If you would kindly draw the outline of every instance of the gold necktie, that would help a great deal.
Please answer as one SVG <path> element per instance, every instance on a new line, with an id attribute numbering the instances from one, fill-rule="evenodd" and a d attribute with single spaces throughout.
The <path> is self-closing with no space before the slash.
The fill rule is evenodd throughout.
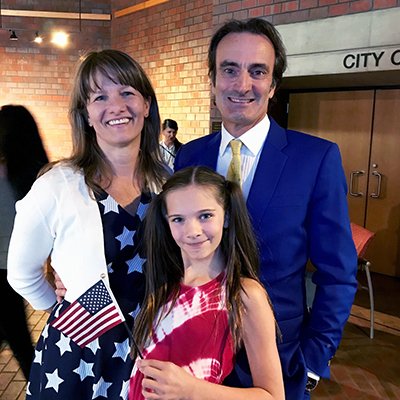
<path id="1" fill-rule="evenodd" d="M 242 142 L 239 140 L 232 140 L 231 139 L 230 144 L 232 151 L 232 159 L 230 164 L 228 168 L 227 179 L 234 182 L 238 183 L 241 187 L 241 162 L 240 151 L 242 146 Z"/>

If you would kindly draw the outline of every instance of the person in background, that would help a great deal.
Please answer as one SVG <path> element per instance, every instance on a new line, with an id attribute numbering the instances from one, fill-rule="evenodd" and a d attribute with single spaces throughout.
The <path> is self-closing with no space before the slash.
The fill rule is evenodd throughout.
<path id="1" fill-rule="evenodd" d="M 15 215 L 15 202 L 25 196 L 33 184 L 40 169 L 49 162 L 40 136 L 38 127 L 31 113 L 23 105 L 4 105 L 0 110 L 0 302 L 1 306 L 0 319 L 0 339 L 8 342 L 17 360 L 26 379 L 28 379 L 34 352 L 32 341 L 27 323 L 23 298 L 13 290 L 7 281 L 7 253 Z"/>
<path id="2" fill-rule="evenodd" d="M 282 333 L 282 341 L 278 346 L 285 385 L 285 395 L 288 400 L 297 400 L 309 397 L 320 377 L 329 377 L 329 364 L 339 344 L 344 326 L 348 318 L 357 287 L 357 257 L 351 234 L 346 194 L 347 189 L 338 146 L 326 140 L 298 132 L 281 128 L 268 114 L 268 105 L 277 90 L 287 63 L 285 50 L 278 32 L 272 24 L 262 18 L 254 18 L 246 21 L 232 20 L 221 26 L 212 37 L 208 54 L 209 75 L 216 105 L 222 115 L 222 130 L 185 144 L 176 155 L 175 172 L 186 166 L 201 165 L 209 166 L 224 176 L 231 170 L 230 165 L 239 165 L 239 176 L 261 253 L 261 280 L 270 295 L 278 325 Z M 236 370 L 225 382 L 235 386 L 252 384 L 245 354 L 237 356 Z M 306 264 L 309 260 L 316 269 L 313 278 L 316 290 L 311 312 L 307 310 L 305 283 Z"/>
<path id="3" fill-rule="evenodd" d="M 275 321 L 268 297 L 258 278 L 259 261 L 256 243 L 240 187 L 207 167 L 189 167 L 176 173 L 164 184 L 162 192 L 153 201 L 146 216 L 145 237 L 147 259 L 146 270 L 146 296 L 135 325 L 135 335 L 137 348 L 133 346 L 133 354 L 136 361 L 131 380 L 129 400 L 140 400 L 145 398 L 170 399 L 249 399 L 284 399 L 283 381 L 276 343 Z M 233 369 L 235 354 L 240 347 L 245 348 L 248 355 L 255 388 L 233 388 L 221 385 L 224 379 Z M 139 356 L 139 348 L 142 352 L 143 360 Z"/>
<path id="4" fill-rule="evenodd" d="M 160 148 L 162 156 L 165 162 L 173 172 L 175 157 L 177 152 L 182 145 L 182 143 L 176 138 L 178 130 L 178 125 L 176 121 L 171 119 L 165 119 L 162 125 L 162 129 L 161 134 L 162 139 L 160 143 Z"/>
<path id="5" fill-rule="evenodd" d="M 145 260 L 141 250 L 143 220 L 154 191 L 159 191 L 168 174 L 159 153 L 160 117 L 155 93 L 147 76 L 139 64 L 128 55 L 115 49 L 88 53 L 81 61 L 74 80 L 69 115 L 72 128 L 73 151 L 71 157 L 51 164 L 37 180 L 25 198 L 16 204 L 17 212 L 8 254 L 8 281 L 35 309 L 48 310 L 51 314 L 38 341 L 27 390 L 27 399 L 127 399 L 132 363 L 129 357 L 130 349 L 130 333 L 136 313 L 143 298 L 144 282 L 142 267 Z M 53 326 L 70 312 L 73 316 L 67 321 L 76 338 L 79 333 L 80 319 L 75 323 L 72 305 L 78 304 L 101 321 L 97 305 L 110 298 L 101 292 L 99 303 L 85 295 L 91 287 L 96 288 L 99 281 L 109 288 L 123 314 L 125 321 L 96 336 L 90 343 L 78 345 L 67 330 Z M 58 304 L 54 290 L 45 278 L 42 266 L 49 256 L 51 264 L 66 288 L 64 300 Z"/>

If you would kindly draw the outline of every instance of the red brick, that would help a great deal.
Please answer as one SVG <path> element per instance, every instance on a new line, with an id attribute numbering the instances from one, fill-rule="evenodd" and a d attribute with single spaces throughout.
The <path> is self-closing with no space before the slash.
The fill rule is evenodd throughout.
<path id="1" fill-rule="evenodd" d="M 318 3 L 318 0 L 300 0 L 300 9 L 304 9 L 313 8 L 317 7 Z"/>
<path id="2" fill-rule="evenodd" d="M 265 9 L 265 15 L 273 15 L 278 14 L 282 12 L 282 4 L 278 3 L 270 6 L 266 6 Z"/>
<path id="3" fill-rule="evenodd" d="M 236 2 L 232 2 L 228 4 L 227 5 L 227 12 L 234 12 L 238 11 L 242 9 L 242 6 L 241 1 L 234 1 Z"/>
<path id="4" fill-rule="evenodd" d="M 225 5 L 223 5 L 219 4 L 221 5 L 216 5 L 213 10 L 214 15 L 223 14 L 221 13 L 226 13 L 227 6 Z"/>
<path id="5" fill-rule="evenodd" d="M 329 9 L 329 16 L 334 16 L 345 15 L 349 13 L 350 9 L 349 3 L 341 3 L 343 4 L 338 4 L 330 6 Z"/>
<path id="6" fill-rule="evenodd" d="M 336 0 L 319 0 L 319 6 L 322 7 L 320 6 L 324 6 L 336 4 L 339 2 Z"/>
<path id="7" fill-rule="evenodd" d="M 246 19 L 248 18 L 249 14 L 248 15 L 248 10 L 241 10 L 233 13 L 233 18 L 241 20 Z"/>
<path id="8" fill-rule="evenodd" d="M 372 0 L 360 0 L 358 1 L 354 1 L 350 2 L 350 11 L 353 12 L 363 12 L 368 11 L 372 9 Z"/>
<path id="9" fill-rule="evenodd" d="M 249 10 L 249 17 L 262 17 L 264 14 L 264 7 L 258 7 Z"/>
<path id="10" fill-rule="evenodd" d="M 258 4 L 257 5 L 257 0 L 242 0 L 242 8 L 251 8 L 257 6 Z"/>
<path id="11" fill-rule="evenodd" d="M 292 0 L 294 1 L 289 1 L 282 4 L 282 12 L 288 12 L 295 11 L 299 9 L 299 4 L 297 0 Z"/>
<path id="12" fill-rule="evenodd" d="M 387 8 L 396 7 L 397 5 L 397 1 L 395 0 L 374 0 L 373 4 L 373 8 L 376 9 L 383 9 Z"/>

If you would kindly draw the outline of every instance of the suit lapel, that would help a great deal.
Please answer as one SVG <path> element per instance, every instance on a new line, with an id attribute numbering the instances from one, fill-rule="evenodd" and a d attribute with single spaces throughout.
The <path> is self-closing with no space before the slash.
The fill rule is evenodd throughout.
<path id="1" fill-rule="evenodd" d="M 278 125 L 273 119 L 270 119 L 271 123 L 270 129 L 261 153 L 259 161 L 252 184 L 247 201 L 247 206 L 253 221 L 254 228 L 258 229 L 261 219 L 268 204 L 276 189 L 288 156 L 281 151 L 287 144 L 287 139 L 285 130 Z"/>
<path id="2" fill-rule="evenodd" d="M 219 152 L 219 148 L 221 140 L 221 133 L 219 132 L 213 135 L 210 135 L 210 139 L 207 145 L 205 150 L 205 154 L 199 153 L 198 156 L 199 160 L 199 164 L 209 167 L 216 170 Z"/>

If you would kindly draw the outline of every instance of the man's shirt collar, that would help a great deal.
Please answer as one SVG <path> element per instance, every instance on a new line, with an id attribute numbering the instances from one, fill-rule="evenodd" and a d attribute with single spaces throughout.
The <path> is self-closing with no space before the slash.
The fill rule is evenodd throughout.
<path id="1" fill-rule="evenodd" d="M 267 114 L 261 121 L 249 130 L 237 138 L 233 137 L 225 128 L 223 124 L 221 130 L 221 142 L 219 152 L 220 156 L 225 153 L 226 149 L 229 145 L 230 141 L 234 139 L 240 139 L 247 150 L 255 157 L 260 151 L 264 143 L 269 131 L 270 125 L 270 121 Z"/>

